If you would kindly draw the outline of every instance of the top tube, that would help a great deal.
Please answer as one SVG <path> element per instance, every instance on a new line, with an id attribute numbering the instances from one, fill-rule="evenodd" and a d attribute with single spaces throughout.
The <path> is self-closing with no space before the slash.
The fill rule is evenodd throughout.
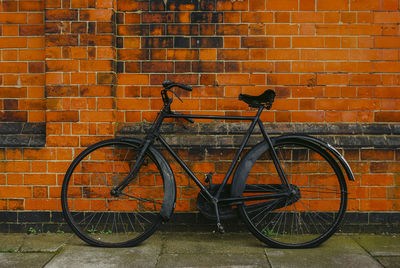
<path id="1" fill-rule="evenodd" d="M 210 119 L 229 120 L 244 120 L 253 121 L 257 116 L 258 115 L 252 116 L 228 116 L 208 115 L 201 115 L 183 114 L 169 113 L 165 115 L 165 118 L 184 118 L 203 119 Z"/>

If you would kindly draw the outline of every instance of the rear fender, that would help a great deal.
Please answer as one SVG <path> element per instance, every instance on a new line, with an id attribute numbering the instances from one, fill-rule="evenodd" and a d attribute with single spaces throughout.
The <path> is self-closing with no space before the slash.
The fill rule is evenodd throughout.
<path id="1" fill-rule="evenodd" d="M 273 140 L 278 141 L 281 139 L 286 138 L 284 139 L 291 138 L 302 139 L 308 141 L 317 145 L 323 148 L 331 154 L 341 165 L 344 170 L 345 170 L 348 180 L 353 181 L 355 181 L 354 175 L 349 164 L 348 163 L 340 153 L 331 145 L 319 139 L 310 136 L 302 135 L 283 135 L 285 136 L 281 136 L 274 138 L 276 139 Z"/>
<path id="2" fill-rule="evenodd" d="M 240 197 L 245 187 L 246 181 L 249 173 L 254 164 L 261 155 L 269 149 L 269 144 L 265 141 L 256 144 L 251 150 L 250 149 L 242 159 L 239 164 L 235 172 L 232 182 L 231 193 L 232 197 Z M 283 139 L 291 139 L 297 140 L 301 139 L 313 144 L 322 148 L 330 154 L 342 167 L 345 171 L 348 178 L 348 180 L 354 181 L 354 175 L 348 163 L 343 157 L 333 146 L 318 139 L 309 136 L 297 135 L 282 135 L 284 136 L 275 137 L 271 139 L 272 145 L 279 141 Z"/>

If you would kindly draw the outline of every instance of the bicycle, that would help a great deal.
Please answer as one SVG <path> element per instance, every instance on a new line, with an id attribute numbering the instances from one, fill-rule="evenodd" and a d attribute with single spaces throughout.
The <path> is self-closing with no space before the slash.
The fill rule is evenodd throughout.
<path id="1" fill-rule="evenodd" d="M 283 248 L 305 248 L 314 247 L 325 241 L 338 229 L 345 213 L 347 204 L 347 189 L 345 177 L 354 181 L 354 176 L 348 164 L 338 151 L 328 144 L 313 137 L 293 134 L 270 138 L 267 133 L 259 117 L 264 109 L 269 110 L 274 102 L 275 92 L 269 89 L 259 96 L 240 94 L 238 98 L 257 110 L 256 116 L 228 116 L 183 114 L 171 111 L 171 107 L 174 97 L 167 94 L 171 93 L 182 101 L 178 94 L 171 89 L 176 87 L 190 92 L 192 86 L 165 81 L 161 93 L 163 106 L 144 139 L 121 137 L 102 141 L 90 146 L 79 154 L 72 162 L 66 173 L 63 181 L 61 198 L 64 217 L 74 233 L 90 245 L 106 247 L 119 247 L 136 246 L 154 233 L 161 223 L 168 221 L 173 213 L 176 200 L 176 187 L 174 174 L 168 162 L 154 144 L 156 140 L 165 148 L 200 189 L 197 207 L 205 216 L 216 220 L 218 230 L 223 234 L 224 230 L 221 219 L 229 218 L 238 213 L 253 235 L 269 246 Z M 197 119 L 238 120 L 250 121 L 249 127 L 221 184 L 212 184 L 212 172 L 208 173 L 203 183 L 171 147 L 159 132 L 165 118 L 183 119 L 192 123 Z M 244 153 L 245 147 L 257 124 L 264 139 Z"/>

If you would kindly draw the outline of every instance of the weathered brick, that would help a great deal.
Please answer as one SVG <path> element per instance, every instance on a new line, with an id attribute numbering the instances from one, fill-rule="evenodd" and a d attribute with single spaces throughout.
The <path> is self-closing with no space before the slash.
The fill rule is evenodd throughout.
<path id="1" fill-rule="evenodd" d="M 47 9 L 45 14 L 46 20 L 50 20 L 69 21 L 76 21 L 78 18 L 78 10 L 68 9 Z"/>
<path id="2" fill-rule="evenodd" d="M 222 37 L 193 37 L 191 41 L 191 44 L 192 48 L 219 48 L 223 47 L 223 41 Z"/>

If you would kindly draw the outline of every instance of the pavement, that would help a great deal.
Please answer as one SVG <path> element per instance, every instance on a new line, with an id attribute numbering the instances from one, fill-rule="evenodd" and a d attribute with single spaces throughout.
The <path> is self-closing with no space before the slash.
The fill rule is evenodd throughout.
<path id="1" fill-rule="evenodd" d="M 103 267 L 225 267 L 322 267 L 326 268 L 331 267 L 400 267 L 400 235 L 336 234 L 320 246 L 312 249 L 300 249 L 294 250 L 270 248 L 260 242 L 249 233 L 226 233 L 222 235 L 218 233 L 180 232 L 158 232 L 138 246 L 130 248 L 101 248 L 89 246 L 72 234 L 0 234 L 0 267 L 94 267 L 98 268 Z"/>

